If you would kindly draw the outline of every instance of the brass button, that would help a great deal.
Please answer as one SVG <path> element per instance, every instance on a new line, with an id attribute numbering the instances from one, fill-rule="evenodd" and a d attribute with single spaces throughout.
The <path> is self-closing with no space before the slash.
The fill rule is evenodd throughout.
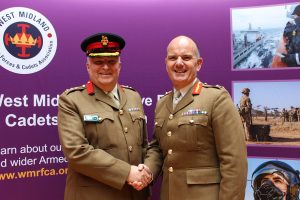
<path id="1" fill-rule="evenodd" d="M 124 114 L 124 111 L 123 110 L 119 110 L 119 114 L 122 115 Z"/>
<path id="2" fill-rule="evenodd" d="M 169 117 L 170 120 L 174 119 L 173 118 L 173 114 L 170 114 Z"/>
<path id="3" fill-rule="evenodd" d="M 169 153 L 171 156 L 172 152 L 172 149 L 169 149 L 168 151 L 168 155 Z"/>
<path id="4" fill-rule="evenodd" d="M 170 137 L 172 134 L 171 130 L 170 132 L 169 130 L 167 133 L 167 137 L 168 135 Z"/>
<path id="5" fill-rule="evenodd" d="M 173 172 L 173 167 L 169 167 L 168 170 L 169 172 Z"/>
<path id="6" fill-rule="evenodd" d="M 158 123 L 159 122 L 155 122 L 155 127 Z"/>
<path id="7" fill-rule="evenodd" d="M 190 124 L 194 124 L 194 120 L 192 118 L 190 121 L 189 119 Z"/>
<path id="8" fill-rule="evenodd" d="M 128 132 L 128 128 L 126 127 L 124 127 L 124 132 L 127 133 Z"/>
<path id="9" fill-rule="evenodd" d="M 128 148 L 131 153 L 133 149 L 133 148 L 134 147 L 130 146 Z"/>

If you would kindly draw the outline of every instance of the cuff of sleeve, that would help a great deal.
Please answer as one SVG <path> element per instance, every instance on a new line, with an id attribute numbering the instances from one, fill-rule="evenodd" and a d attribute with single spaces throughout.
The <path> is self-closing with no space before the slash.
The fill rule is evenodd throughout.
<path id="1" fill-rule="evenodd" d="M 126 183 L 128 176 L 130 172 L 131 165 L 123 161 L 119 160 L 118 160 L 116 165 L 113 166 L 111 170 L 117 172 L 113 174 L 108 174 L 110 178 L 110 180 L 108 184 L 109 185 L 117 189 L 121 190 L 124 186 Z"/>

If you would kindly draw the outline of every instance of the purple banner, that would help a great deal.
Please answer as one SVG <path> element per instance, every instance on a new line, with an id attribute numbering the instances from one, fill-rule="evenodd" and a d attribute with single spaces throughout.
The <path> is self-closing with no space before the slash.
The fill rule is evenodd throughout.
<path id="1" fill-rule="evenodd" d="M 222 85 L 232 93 L 233 81 L 300 80 L 300 68 L 295 68 L 252 70 L 234 70 L 233 62 L 231 9 L 288 4 L 298 1 L 286 0 L 255 0 L 233 1 L 214 0 L 206 1 L 189 0 L 183 1 L 175 0 L 147 0 L 143 1 L 133 0 L 116 0 L 98 1 L 94 0 L 76 1 L 65 0 L 39 1 L 3 0 L 0 6 L 0 130 L 1 137 L 0 144 L 0 199 L 11 200 L 29 199 L 34 200 L 42 199 L 46 200 L 63 199 L 67 165 L 59 143 L 57 129 L 57 115 L 58 95 L 66 89 L 84 84 L 88 81 L 88 77 L 85 65 L 86 57 L 79 47 L 83 38 L 98 32 L 111 32 L 121 35 L 126 41 L 126 46 L 121 55 L 122 66 L 120 78 L 120 84 L 129 85 L 141 93 L 146 114 L 149 136 L 151 141 L 155 105 L 160 96 L 173 88 L 167 76 L 164 61 L 166 53 L 166 47 L 171 39 L 179 35 L 185 35 L 194 39 L 199 46 L 204 63 L 198 77 L 204 83 Z M 248 144 L 248 155 L 254 157 L 283 158 L 300 159 L 300 146 L 263 145 L 265 144 Z M 153 190 L 153 200 L 159 199 L 159 183 L 155 183 Z"/>

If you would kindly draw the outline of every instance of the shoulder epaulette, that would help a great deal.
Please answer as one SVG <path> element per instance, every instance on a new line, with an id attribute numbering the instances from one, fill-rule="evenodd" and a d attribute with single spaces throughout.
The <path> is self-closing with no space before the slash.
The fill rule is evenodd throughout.
<path id="1" fill-rule="evenodd" d="M 159 98 L 162 98 L 166 96 L 172 92 L 173 91 L 166 91 L 168 92 L 165 92 L 165 94 Z"/>
<path id="2" fill-rule="evenodd" d="M 205 84 L 204 82 L 203 87 L 210 88 L 222 89 L 223 87 L 224 86 L 216 85 L 208 85 L 206 82 Z"/>
<path id="3" fill-rule="evenodd" d="M 84 85 L 76 87 L 75 87 L 67 89 L 66 89 L 64 93 L 68 94 L 67 95 L 75 91 L 80 91 L 85 89 L 87 87 Z"/>
<path id="4" fill-rule="evenodd" d="M 127 85 L 121 85 L 120 84 L 121 88 L 129 89 L 135 91 L 137 91 L 135 89 Z"/>

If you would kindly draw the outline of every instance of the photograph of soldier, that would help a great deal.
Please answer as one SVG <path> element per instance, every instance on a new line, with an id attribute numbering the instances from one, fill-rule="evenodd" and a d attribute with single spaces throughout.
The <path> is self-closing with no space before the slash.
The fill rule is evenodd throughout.
<path id="1" fill-rule="evenodd" d="M 300 18 L 296 18 L 300 15 L 300 5 L 293 3 L 294 4 L 269 5 L 257 7 L 253 7 L 237 8 L 231 9 L 232 57 L 232 64 L 233 70 L 251 70 L 264 69 L 285 68 L 290 66 L 299 67 L 300 63 L 298 54 L 300 51 L 300 35 L 296 34 L 297 30 L 300 29 L 297 24 L 300 23 Z"/>
<path id="2" fill-rule="evenodd" d="M 281 114 L 280 113 L 280 117 L 282 120 L 282 124 L 284 124 L 284 122 L 288 122 L 289 120 L 289 115 L 286 109 L 284 108 L 283 107 Z"/>
<path id="3" fill-rule="evenodd" d="M 292 20 L 288 21 L 284 29 L 283 35 L 283 39 L 285 46 L 285 52 L 287 53 L 282 53 L 281 60 L 285 63 L 290 67 L 299 67 L 300 65 L 300 57 L 299 59 L 300 53 L 300 5 L 297 5 L 293 10 L 292 14 L 291 15 Z"/>
<path id="4" fill-rule="evenodd" d="M 243 124 L 245 132 L 245 137 L 246 141 L 248 141 L 252 138 L 250 134 L 250 126 L 252 123 L 252 113 L 251 115 L 252 107 L 251 100 L 249 96 L 250 90 L 249 88 L 243 88 L 243 90 L 241 91 L 243 95 L 241 98 L 240 102 L 239 111 Z"/>
<path id="5" fill-rule="evenodd" d="M 248 158 L 249 171 L 247 180 L 247 184 L 246 195 L 245 200 L 299 200 L 299 193 L 300 181 L 299 172 L 300 160 L 290 160 L 266 159 Z"/>
<path id="6" fill-rule="evenodd" d="M 300 81 L 286 81 L 266 81 L 252 82 L 254 81 L 246 82 L 233 82 L 233 87 L 232 96 L 239 112 L 245 129 L 245 139 L 248 144 L 296 145 L 300 145 L 300 100 L 299 102 L 300 94 L 299 88 L 300 86 Z"/>

